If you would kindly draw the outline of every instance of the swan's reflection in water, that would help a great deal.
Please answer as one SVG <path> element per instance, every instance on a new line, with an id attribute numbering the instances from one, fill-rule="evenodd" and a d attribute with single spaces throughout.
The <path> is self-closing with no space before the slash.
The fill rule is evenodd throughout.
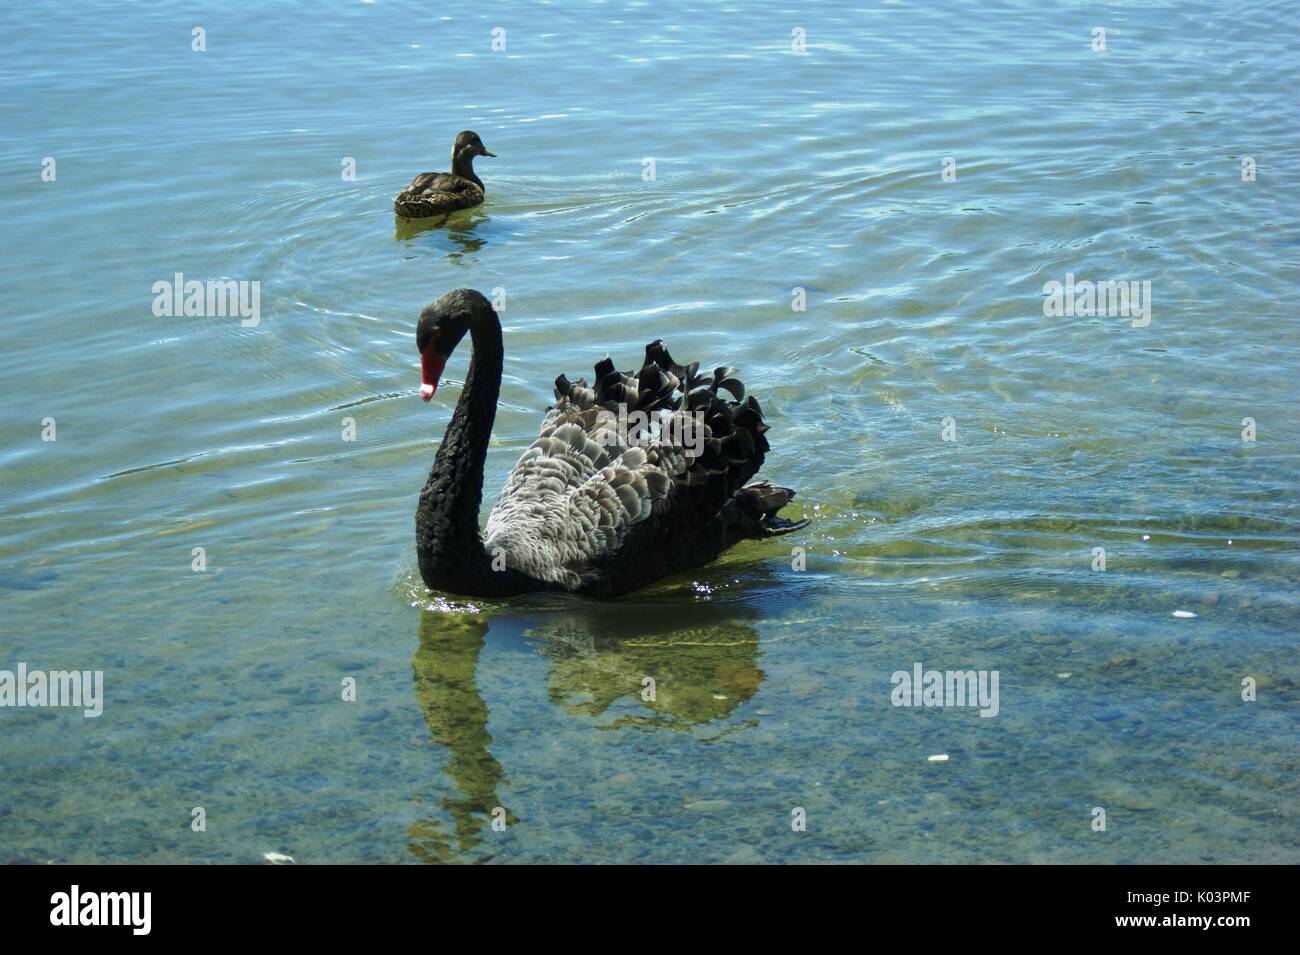
<path id="1" fill-rule="evenodd" d="M 728 628 L 701 626 L 599 637 L 582 625 L 566 620 L 547 627 L 541 652 L 554 660 L 549 675 L 549 699 L 570 713 L 600 717 L 620 698 L 640 702 L 641 712 L 620 715 L 601 728 L 651 725 L 679 729 L 723 719 L 756 693 L 764 675 L 757 665 L 759 635 L 746 625 L 733 623 Z"/>
<path id="2" fill-rule="evenodd" d="M 444 798 L 439 805 L 452 818 L 455 835 L 444 832 L 440 818 L 417 821 L 410 830 L 410 849 L 416 857 L 428 863 L 455 861 L 456 853 L 466 853 L 477 845 L 487 817 L 500 802 L 495 792 L 504 779 L 502 768 L 488 750 L 491 739 L 487 729 L 488 709 L 476 685 L 476 668 L 488 627 L 483 617 L 426 612 L 421 615 L 419 642 L 413 661 L 415 695 L 433 741 L 449 751 L 445 770 L 459 796 Z"/>
<path id="3" fill-rule="evenodd" d="M 600 718 L 618 701 L 632 701 L 636 711 L 620 706 L 620 714 L 599 726 L 604 731 L 648 726 L 684 730 L 723 720 L 756 693 L 762 681 L 758 634 L 742 618 L 748 614 L 736 605 L 689 604 L 666 613 L 663 603 L 641 609 L 625 602 L 592 605 L 569 602 L 561 608 L 530 614 L 527 618 L 427 611 L 420 614 L 419 645 L 413 660 L 415 696 L 433 741 L 448 751 L 444 771 L 453 791 L 438 802 L 439 809 L 410 826 L 409 849 L 416 858 L 427 863 L 457 862 L 481 844 L 495 808 L 503 806 L 498 790 L 509 783 L 504 769 L 490 751 L 489 710 L 476 682 L 476 671 L 490 628 L 499 624 L 516 640 L 520 625 L 531 647 L 550 661 L 546 697 L 569 714 Z M 724 733 L 743 728 L 742 724 L 722 727 Z M 506 824 L 516 822 L 506 806 Z"/>
<path id="4" fill-rule="evenodd" d="M 476 209 L 470 209 L 417 219 L 409 219 L 394 215 L 395 229 L 395 239 L 399 241 L 409 241 L 426 232 L 438 229 L 451 240 L 451 247 L 447 252 L 447 257 L 454 260 L 475 254 L 487 244 L 488 239 L 476 235 L 476 231 L 481 224 L 488 221 L 489 217 Z"/>

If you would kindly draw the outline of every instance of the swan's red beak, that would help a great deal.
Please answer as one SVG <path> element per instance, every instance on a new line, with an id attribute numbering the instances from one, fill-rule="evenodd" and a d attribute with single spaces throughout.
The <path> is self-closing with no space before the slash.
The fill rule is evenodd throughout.
<path id="1" fill-rule="evenodd" d="M 428 347 L 422 355 L 421 363 L 422 369 L 422 384 L 420 388 L 420 397 L 427 402 L 433 397 L 439 384 L 440 378 L 446 362 L 446 356 L 442 356 L 435 353 L 432 347 Z"/>

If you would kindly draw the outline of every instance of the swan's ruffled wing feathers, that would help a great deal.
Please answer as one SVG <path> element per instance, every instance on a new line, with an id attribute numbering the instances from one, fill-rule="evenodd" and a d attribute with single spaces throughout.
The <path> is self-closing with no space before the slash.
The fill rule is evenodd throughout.
<path id="1" fill-rule="evenodd" d="M 617 371 L 608 357 L 596 366 L 594 387 L 562 376 L 556 380 L 557 403 L 545 417 L 538 440 L 521 456 L 490 516 L 484 538 L 489 554 L 504 556 L 506 565 L 540 579 L 572 589 L 594 584 L 604 575 L 635 572 L 637 561 L 671 562 L 689 551 L 701 529 L 709 524 L 761 465 L 767 444 L 761 410 L 730 368 L 719 368 L 711 375 L 699 375 L 698 364 L 677 366 L 660 341 L 647 346 L 645 365 L 635 374 Z"/>

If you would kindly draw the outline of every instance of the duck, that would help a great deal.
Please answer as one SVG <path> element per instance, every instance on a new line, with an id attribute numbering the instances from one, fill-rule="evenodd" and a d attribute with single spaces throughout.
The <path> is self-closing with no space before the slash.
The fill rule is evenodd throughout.
<path id="1" fill-rule="evenodd" d="M 496 157 L 495 153 L 487 150 L 477 132 L 466 130 L 457 135 L 452 148 L 452 173 L 421 173 L 412 181 L 411 185 L 394 197 L 394 208 L 397 215 L 407 218 L 422 218 L 480 205 L 484 200 L 485 186 L 473 170 L 473 159 L 478 156 Z"/>
<path id="2" fill-rule="evenodd" d="M 803 529 L 808 519 L 788 520 L 778 514 L 795 496 L 795 490 L 751 479 L 760 470 L 769 449 L 762 409 L 730 366 L 701 375 L 698 361 L 684 366 L 674 361 L 661 339 L 646 345 L 643 365 L 635 372 L 618 372 L 608 355 L 595 365 L 593 382 L 555 378 L 555 402 L 544 414 L 538 437 L 517 460 L 482 531 L 479 524 L 485 466 L 501 385 L 504 352 L 501 325 L 493 305 L 478 291 L 457 288 L 423 308 L 415 331 L 422 372 L 420 396 L 427 403 L 435 396 L 447 362 L 467 334 L 473 348 L 463 386 L 418 500 L 415 523 L 418 570 L 427 588 L 459 596 L 497 598 L 539 591 L 560 591 L 594 597 L 614 597 L 710 562 L 742 540 L 765 540 Z"/>

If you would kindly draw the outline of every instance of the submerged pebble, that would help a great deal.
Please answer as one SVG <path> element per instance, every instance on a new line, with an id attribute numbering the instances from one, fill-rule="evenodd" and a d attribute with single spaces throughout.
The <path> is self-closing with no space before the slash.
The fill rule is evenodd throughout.
<path id="1" fill-rule="evenodd" d="M 711 800 L 703 800 L 686 803 L 684 808 L 690 811 L 709 812 L 725 809 L 731 807 L 731 801 L 724 799 L 715 799 Z"/>
<path id="2" fill-rule="evenodd" d="M 739 848 L 723 860 L 726 865 L 758 865 L 765 864 L 765 859 L 754 847 L 746 845 Z"/>

